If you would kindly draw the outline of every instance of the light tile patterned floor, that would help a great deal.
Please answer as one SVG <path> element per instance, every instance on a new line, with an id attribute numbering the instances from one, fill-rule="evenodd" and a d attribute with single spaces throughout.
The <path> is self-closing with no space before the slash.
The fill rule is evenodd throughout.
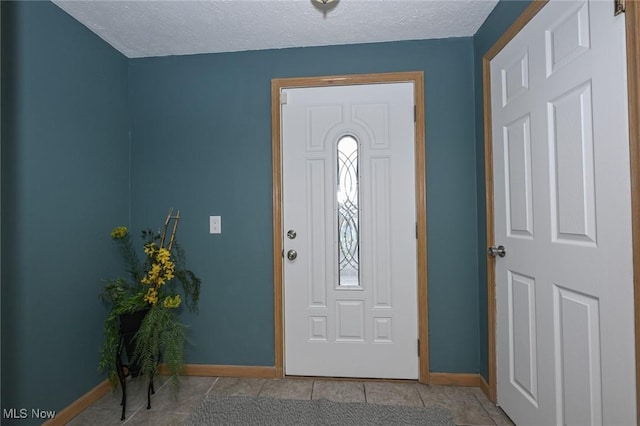
<path id="1" fill-rule="evenodd" d="M 120 389 L 106 395 L 67 424 L 74 426 L 129 425 L 181 425 L 204 396 L 212 394 L 294 399 L 325 399 L 341 402 L 363 402 L 377 404 L 403 405 L 421 407 L 436 407 L 451 410 L 456 425 L 491 426 L 514 425 L 501 410 L 490 403 L 483 393 L 477 388 L 442 386 L 429 386 L 411 382 L 351 381 L 320 380 L 291 378 L 279 379 L 269 379 L 189 376 L 181 378 L 181 387 L 178 395 L 173 395 L 165 377 L 156 378 L 156 394 L 151 397 L 151 409 L 146 410 L 146 385 L 140 380 L 129 382 L 126 420 L 120 421 L 121 408 L 119 404 L 121 397 Z"/>

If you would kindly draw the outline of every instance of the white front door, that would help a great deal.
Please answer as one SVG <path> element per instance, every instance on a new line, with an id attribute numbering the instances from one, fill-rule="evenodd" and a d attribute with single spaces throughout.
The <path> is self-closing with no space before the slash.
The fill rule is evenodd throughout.
<path id="1" fill-rule="evenodd" d="M 416 234 L 414 94 L 413 83 L 387 83 L 380 84 L 284 89 L 281 95 L 282 133 L 284 286 L 285 348 L 285 374 L 303 375 L 418 379 L 418 349 Z"/>
<path id="2" fill-rule="evenodd" d="M 506 248 L 506 257 L 496 257 L 497 355 L 497 389 L 498 403 L 518 426 L 536 425 L 604 425 L 620 426 L 636 424 L 633 291 L 632 274 L 630 181 L 624 16 L 613 17 L 613 2 L 593 1 L 550 1 L 491 62 L 495 243 Z"/>

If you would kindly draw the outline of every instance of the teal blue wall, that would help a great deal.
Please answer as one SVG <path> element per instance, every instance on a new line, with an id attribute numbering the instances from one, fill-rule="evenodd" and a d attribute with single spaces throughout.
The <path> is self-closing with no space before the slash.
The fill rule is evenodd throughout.
<path id="1" fill-rule="evenodd" d="M 132 198 L 133 224 L 136 228 L 160 223 L 169 207 L 180 207 L 182 218 L 179 238 L 188 251 L 191 266 L 204 280 L 199 316 L 190 318 L 195 345 L 187 356 L 190 363 L 274 365 L 272 214 L 270 83 L 272 78 L 420 70 L 425 74 L 428 247 L 429 318 L 432 370 L 440 372 L 479 372 L 477 244 L 473 55 L 473 38 L 451 39 L 139 59 L 130 61 L 130 98 L 132 122 Z M 208 215 L 222 215 L 222 235 L 208 235 Z"/>
<path id="2" fill-rule="evenodd" d="M 424 70 L 425 74 L 429 311 L 431 369 L 435 372 L 487 373 L 483 163 L 480 57 L 529 2 L 501 2 L 474 39 L 468 38 L 293 49 L 128 60 L 49 2 L 2 2 L 1 204 L 2 302 L 2 407 L 61 409 L 103 380 L 96 370 L 103 317 L 106 312 L 97 299 L 102 280 L 121 266 L 107 235 L 113 225 L 128 224 L 134 229 L 160 226 L 169 207 L 181 208 L 180 240 L 187 249 L 190 267 L 204 279 L 199 315 L 185 318 L 192 324 L 192 342 L 186 362 L 203 364 L 274 365 L 272 238 L 270 82 L 272 78 L 336 74 Z M 222 235 L 208 235 L 208 215 L 222 215 Z"/>
<path id="3" fill-rule="evenodd" d="M 97 297 L 102 279 L 112 274 L 119 264 L 109 240 L 110 226 L 128 221 L 129 180 L 128 151 L 127 59 L 50 2 L 3 2 L 2 6 L 2 136 L 1 168 L 2 176 L 2 321 L 2 408 L 60 410 L 104 379 L 97 371 L 98 351 L 105 311 Z M 15 421 L 20 424 L 40 424 L 33 421 Z M 2 418 L 2 425 L 12 423 Z"/>
<path id="4" fill-rule="evenodd" d="M 478 202 L 477 209 L 478 249 L 479 305 L 479 315 L 480 369 L 481 374 L 488 380 L 488 354 L 487 289 L 486 222 L 486 212 L 484 176 L 485 170 L 484 155 L 483 98 L 482 59 L 485 54 L 502 35 L 505 31 L 520 15 L 530 4 L 531 0 L 501 0 L 478 31 L 474 37 L 474 68 L 475 90 L 475 106 L 476 128 L 475 132 L 476 146 L 476 162 L 477 198 Z"/>

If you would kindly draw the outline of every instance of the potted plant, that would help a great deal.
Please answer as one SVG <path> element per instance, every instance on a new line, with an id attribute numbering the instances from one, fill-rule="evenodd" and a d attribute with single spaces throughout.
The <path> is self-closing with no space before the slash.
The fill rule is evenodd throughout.
<path id="1" fill-rule="evenodd" d="M 125 342 L 129 364 L 129 373 L 133 376 L 139 375 L 151 379 L 156 372 L 160 360 L 165 363 L 175 390 L 179 384 L 178 376 L 183 364 L 186 335 L 186 325 L 180 321 L 178 314 L 184 303 L 190 312 L 197 312 L 201 280 L 185 266 L 185 253 L 175 239 L 179 218 L 179 210 L 176 215 L 170 210 L 161 233 L 148 230 L 142 231 L 144 262 L 140 261 L 127 227 L 117 227 L 112 230 L 111 237 L 119 249 L 125 264 L 128 278 L 107 279 L 100 295 L 101 299 L 109 305 L 109 312 L 104 323 L 104 339 L 100 352 L 99 369 L 106 372 L 114 388 L 118 385 L 119 379 L 116 363 L 118 350 L 122 340 L 122 328 L 131 327 L 124 323 L 132 316 L 141 319 L 138 330 L 131 333 L 132 342 Z M 170 239 L 166 238 L 169 224 L 174 221 Z"/>

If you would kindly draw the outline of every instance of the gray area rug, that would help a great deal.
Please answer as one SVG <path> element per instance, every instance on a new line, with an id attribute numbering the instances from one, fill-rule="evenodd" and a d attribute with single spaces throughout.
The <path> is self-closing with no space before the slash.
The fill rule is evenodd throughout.
<path id="1" fill-rule="evenodd" d="M 257 397 L 225 396 L 208 395 L 186 420 L 185 425 L 342 425 L 410 425 L 455 426 L 450 412 L 444 409 L 391 406 L 362 403 L 341 403 L 324 400 L 287 400 Z"/>

